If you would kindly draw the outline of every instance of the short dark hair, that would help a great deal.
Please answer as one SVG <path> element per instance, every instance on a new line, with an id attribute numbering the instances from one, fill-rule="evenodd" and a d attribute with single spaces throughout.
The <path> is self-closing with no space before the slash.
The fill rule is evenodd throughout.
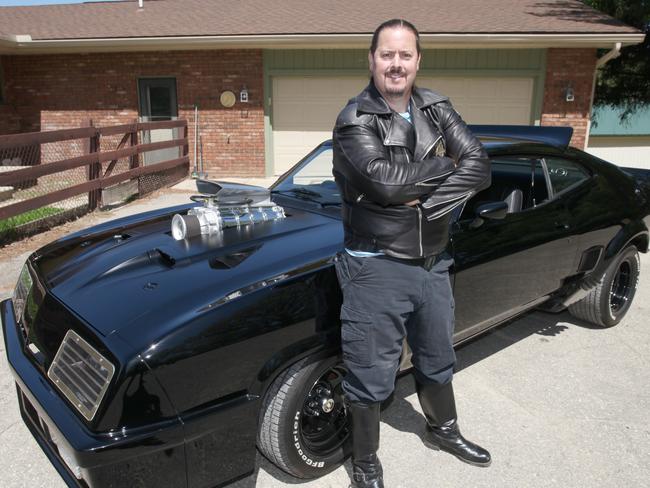
<path id="1" fill-rule="evenodd" d="M 378 26 L 374 32 L 373 35 L 370 47 L 370 53 L 374 55 L 377 47 L 379 34 L 381 33 L 381 31 L 387 28 L 405 28 L 411 31 L 415 35 L 416 41 L 416 50 L 419 55 L 421 50 L 420 45 L 420 38 L 419 33 L 415 26 L 407 20 L 401 19 L 395 19 L 387 20 Z"/>

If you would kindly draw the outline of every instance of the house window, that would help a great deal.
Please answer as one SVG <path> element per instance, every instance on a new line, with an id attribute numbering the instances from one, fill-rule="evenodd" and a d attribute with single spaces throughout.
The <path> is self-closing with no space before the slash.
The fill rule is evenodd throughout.
<path id="1" fill-rule="evenodd" d="M 155 121 L 176 119 L 178 112 L 176 90 L 176 82 L 175 78 L 142 78 L 138 80 L 139 106 L 140 117 L 142 121 Z"/>

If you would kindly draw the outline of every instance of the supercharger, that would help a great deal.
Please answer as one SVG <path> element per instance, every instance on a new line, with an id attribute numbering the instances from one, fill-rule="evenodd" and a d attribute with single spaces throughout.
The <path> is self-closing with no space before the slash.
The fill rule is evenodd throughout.
<path id="1" fill-rule="evenodd" d="M 201 194 L 192 197 L 193 201 L 202 202 L 203 206 L 192 207 L 186 214 L 175 214 L 172 219 L 171 230 L 174 239 L 181 240 L 203 234 L 215 234 L 228 227 L 237 227 L 286 218 L 284 209 L 271 201 L 269 190 L 263 187 L 223 182 L 216 182 L 204 180 L 197 180 L 197 187 Z"/>

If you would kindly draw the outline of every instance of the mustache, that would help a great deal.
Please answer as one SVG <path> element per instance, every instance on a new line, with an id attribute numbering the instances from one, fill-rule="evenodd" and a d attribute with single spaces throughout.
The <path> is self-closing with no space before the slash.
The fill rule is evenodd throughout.
<path id="1" fill-rule="evenodd" d="M 385 74 L 390 75 L 401 75 L 405 74 L 405 70 L 403 68 L 399 67 L 390 67 L 385 73 Z"/>

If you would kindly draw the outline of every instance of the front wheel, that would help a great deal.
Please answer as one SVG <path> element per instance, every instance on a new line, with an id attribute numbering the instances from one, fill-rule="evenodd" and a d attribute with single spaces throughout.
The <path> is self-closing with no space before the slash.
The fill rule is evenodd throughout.
<path id="1" fill-rule="evenodd" d="M 257 443 L 260 450 L 269 460 L 286 472 L 299 478 L 313 478 L 322 476 L 339 467 L 350 453 L 349 428 L 341 390 L 341 382 L 346 370 L 335 357 L 311 363 L 309 358 L 298 362 L 279 375 L 266 393 L 261 410 Z"/>
<path id="2" fill-rule="evenodd" d="M 576 303 L 569 305 L 568 309 L 571 314 L 576 317 L 603 327 L 610 327 L 618 324 L 630 308 L 633 299 L 637 288 L 640 272 L 640 261 L 639 254 L 635 246 L 629 246 L 616 257 L 595 288 L 591 290 L 589 294 Z"/>

